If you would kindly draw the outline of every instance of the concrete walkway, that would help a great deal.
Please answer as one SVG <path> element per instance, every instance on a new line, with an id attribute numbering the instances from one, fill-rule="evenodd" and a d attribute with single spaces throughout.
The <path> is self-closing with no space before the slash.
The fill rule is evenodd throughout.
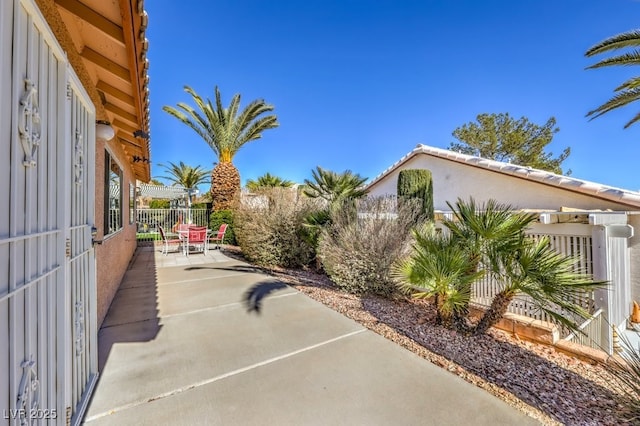
<path id="1" fill-rule="evenodd" d="M 538 423 L 491 395 L 436 366 L 244 263 L 228 258 L 218 250 L 203 254 L 163 256 L 149 247 L 137 251 L 99 333 L 100 379 L 85 417 L 87 425 L 267 425 L 533 425 Z M 260 313 L 248 310 L 243 297 L 251 288 L 261 303 Z"/>

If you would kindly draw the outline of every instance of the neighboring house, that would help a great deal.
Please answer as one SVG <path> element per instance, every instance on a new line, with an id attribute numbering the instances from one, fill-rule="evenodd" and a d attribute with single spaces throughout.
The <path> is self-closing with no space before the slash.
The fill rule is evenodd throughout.
<path id="1" fill-rule="evenodd" d="M 48 417 L 51 424 L 79 424 L 97 378 L 97 330 L 103 320 L 136 247 L 134 205 L 136 180 L 148 182 L 150 175 L 147 41 L 145 37 L 147 19 L 142 0 L 4 0 L 0 1 L 0 147 L 0 364 L 0 407 L 10 423 L 32 424 L 31 413 Z"/>
<path id="2" fill-rule="evenodd" d="M 568 245 L 585 236 L 589 242 L 589 253 L 593 252 L 593 262 L 589 259 L 589 265 L 597 278 L 606 279 L 612 282 L 611 290 L 598 294 L 597 301 L 606 312 L 608 320 L 623 330 L 631 312 L 633 300 L 640 300 L 640 193 L 612 187 L 526 167 L 472 156 L 424 145 L 418 146 L 366 185 L 369 196 L 396 195 L 398 174 L 403 169 L 427 169 L 432 172 L 434 209 L 444 213 L 451 211 L 446 202 L 454 203 L 458 198 L 467 199 L 472 196 L 479 202 L 494 199 L 518 209 L 532 210 L 540 213 L 540 222 L 534 230 L 552 235 L 564 235 Z M 551 227 L 546 225 L 555 224 L 559 226 Z"/>

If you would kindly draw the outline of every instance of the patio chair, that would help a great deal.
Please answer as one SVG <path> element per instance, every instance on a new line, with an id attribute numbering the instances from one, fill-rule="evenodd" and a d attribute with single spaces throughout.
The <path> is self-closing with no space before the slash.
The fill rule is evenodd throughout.
<path id="1" fill-rule="evenodd" d="M 185 255 L 188 256 L 192 246 L 197 251 L 201 251 L 206 254 L 208 250 L 207 231 L 207 227 L 199 227 L 193 226 L 189 227 L 187 237 L 185 249 Z"/>
<path id="2" fill-rule="evenodd" d="M 182 240 L 178 238 L 168 238 L 162 226 L 158 226 L 158 230 L 159 230 L 162 241 L 162 253 L 167 256 L 169 248 L 172 245 L 176 245 L 179 249 L 182 243 Z"/>
<path id="3" fill-rule="evenodd" d="M 217 246 L 213 248 L 215 249 L 216 248 L 220 249 L 220 245 L 224 243 L 224 239 L 227 227 L 227 224 L 223 223 L 222 225 L 221 223 L 219 230 L 216 232 L 211 234 L 209 238 L 209 243 L 213 243 Z"/>

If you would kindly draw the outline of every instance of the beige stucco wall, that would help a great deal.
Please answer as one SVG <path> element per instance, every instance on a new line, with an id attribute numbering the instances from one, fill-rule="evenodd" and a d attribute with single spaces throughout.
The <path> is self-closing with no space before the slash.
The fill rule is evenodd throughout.
<path id="1" fill-rule="evenodd" d="M 95 221 L 98 232 L 97 239 L 103 240 L 102 244 L 96 245 L 97 293 L 97 315 L 98 327 L 102 324 L 111 303 L 120 284 L 136 248 L 136 233 L 135 224 L 129 224 L 129 183 L 135 184 L 132 171 L 120 144 L 113 141 L 107 143 L 99 138 L 96 143 L 96 188 Z M 105 185 L 104 181 L 105 165 L 105 145 L 123 170 L 123 184 L 122 191 L 123 197 L 123 228 L 119 231 L 104 238 L 103 234 Z"/>
<path id="2" fill-rule="evenodd" d="M 473 197 L 478 201 L 493 199 L 509 204 L 516 208 L 524 208 L 557 210 L 562 206 L 583 209 L 596 209 L 631 210 L 623 205 L 584 194 L 577 193 L 560 188 L 477 167 L 423 154 L 418 154 L 401 166 L 369 188 L 369 195 L 395 195 L 399 171 L 405 169 L 427 169 L 432 172 L 434 193 L 434 206 L 436 210 L 449 211 L 446 201 L 454 203 L 458 197 L 465 199 Z"/>

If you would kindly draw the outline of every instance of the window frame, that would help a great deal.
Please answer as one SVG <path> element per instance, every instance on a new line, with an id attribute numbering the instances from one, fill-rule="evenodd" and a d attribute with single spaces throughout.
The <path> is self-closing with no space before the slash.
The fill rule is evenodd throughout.
<path id="1" fill-rule="evenodd" d="M 108 237 L 117 233 L 123 229 L 123 213 L 124 209 L 123 202 L 123 189 L 124 178 L 123 169 L 112 154 L 105 148 L 105 160 L 104 189 L 105 193 L 104 198 L 104 225 L 103 227 L 104 237 Z M 114 178 L 117 178 L 117 182 L 119 186 L 118 192 L 118 196 L 112 196 L 111 185 Z M 112 205 L 118 205 L 113 208 Z"/>

